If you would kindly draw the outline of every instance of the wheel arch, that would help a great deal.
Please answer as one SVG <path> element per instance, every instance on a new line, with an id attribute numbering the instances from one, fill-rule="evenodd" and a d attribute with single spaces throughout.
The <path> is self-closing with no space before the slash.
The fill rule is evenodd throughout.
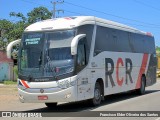
<path id="1" fill-rule="evenodd" d="M 102 100 L 104 100 L 104 83 L 102 78 L 98 78 L 95 83 L 98 82 L 100 84 L 102 93 Z"/>

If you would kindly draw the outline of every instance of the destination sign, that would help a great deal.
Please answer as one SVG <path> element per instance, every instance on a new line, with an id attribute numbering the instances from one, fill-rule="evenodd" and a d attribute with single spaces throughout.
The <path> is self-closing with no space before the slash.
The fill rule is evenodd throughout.
<path id="1" fill-rule="evenodd" d="M 29 39 L 26 39 L 25 42 L 26 45 L 34 44 L 38 44 L 40 40 L 40 38 L 33 38 Z"/>
<path id="2" fill-rule="evenodd" d="M 39 33 L 33 33 L 31 34 L 26 34 L 24 37 L 24 41 L 25 43 L 23 44 L 28 45 L 35 45 L 40 44 L 40 42 L 43 36 L 43 34 Z"/>

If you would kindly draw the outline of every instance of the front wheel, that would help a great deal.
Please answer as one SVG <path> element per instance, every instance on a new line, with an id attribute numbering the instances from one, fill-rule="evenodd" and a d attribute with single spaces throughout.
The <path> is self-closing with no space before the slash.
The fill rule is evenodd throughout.
<path id="1" fill-rule="evenodd" d="M 137 88 L 137 92 L 140 96 L 141 95 L 145 94 L 145 89 L 146 83 L 146 79 L 143 75 L 141 81 L 141 86 L 138 90 Z"/>
<path id="2" fill-rule="evenodd" d="M 97 82 L 96 82 L 94 91 L 94 95 L 93 100 L 92 98 L 89 102 L 92 104 L 90 105 L 96 106 L 100 105 L 102 99 L 101 95 L 102 97 L 102 93 L 100 84 Z"/>
<path id="3" fill-rule="evenodd" d="M 46 106 L 50 109 L 55 108 L 57 105 L 57 103 L 45 103 Z"/>

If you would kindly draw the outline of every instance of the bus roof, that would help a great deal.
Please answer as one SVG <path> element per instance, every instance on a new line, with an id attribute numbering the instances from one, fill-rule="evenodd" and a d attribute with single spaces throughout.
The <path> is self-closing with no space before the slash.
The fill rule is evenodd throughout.
<path id="1" fill-rule="evenodd" d="M 104 19 L 99 18 L 92 16 L 73 16 L 71 17 L 57 18 L 45 20 L 32 24 L 25 29 L 26 33 L 28 31 L 36 31 L 53 30 L 68 29 L 72 29 L 72 28 L 87 24 L 96 24 L 98 25 L 107 27 L 121 30 L 137 33 L 142 34 L 148 35 L 147 33 L 126 25 L 122 24 L 112 21 Z"/>

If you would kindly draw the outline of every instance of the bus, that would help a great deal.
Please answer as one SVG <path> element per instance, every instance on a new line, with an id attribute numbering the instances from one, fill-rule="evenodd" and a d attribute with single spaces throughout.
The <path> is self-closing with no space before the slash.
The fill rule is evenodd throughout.
<path id="1" fill-rule="evenodd" d="M 141 31 L 131 27 L 115 22 L 92 16 L 75 16 L 73 17 L 67 17 L 50 19 L 37 22 L 29 26 L 25 29 L 20 43 L 18 59 L 18 87 L 19 99 L 21 102 L 32 103 L 43 103 L 50 108 L 55 107 L 60 102 L 73 102 L 86 100 L 90 103 L 95 106 L 99 105 L 104 100 L 104 96 L 129 91 L 134 90 L 139 94 L 145 94 L 145 87 L 152 85 L 156 83 L 156 57 L 154 37 L 151 33 Z"/>

